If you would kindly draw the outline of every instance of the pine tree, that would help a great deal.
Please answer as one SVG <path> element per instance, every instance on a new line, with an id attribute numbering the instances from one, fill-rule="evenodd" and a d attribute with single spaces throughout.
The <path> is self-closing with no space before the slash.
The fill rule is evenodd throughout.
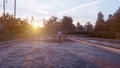
<path id="1" fill-rule="evenodd" d="M 97 32 L 102 31 L 106 30 L 105 29 L 105 22 L 104 18 L 103 20 L 104 16 L 101 11 L 100 13 L 99 11 L 98 16 L 95 27 L 95 31 L 99 31 Z"/>

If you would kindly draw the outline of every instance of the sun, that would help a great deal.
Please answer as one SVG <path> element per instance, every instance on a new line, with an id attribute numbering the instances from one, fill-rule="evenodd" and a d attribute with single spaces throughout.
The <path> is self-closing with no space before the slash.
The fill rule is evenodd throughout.
<path id="1" fill-rule="evenodd" d="M 39 23 L 33 23 L 31 24 L 35 27 L 39 27 L 38 24 Z"/>
<path id="2" fill-rule="evenodd" d="M 31 24 L 35 27 L 43 27 L 43 23 L 41 22 L 34 22 Z"/>

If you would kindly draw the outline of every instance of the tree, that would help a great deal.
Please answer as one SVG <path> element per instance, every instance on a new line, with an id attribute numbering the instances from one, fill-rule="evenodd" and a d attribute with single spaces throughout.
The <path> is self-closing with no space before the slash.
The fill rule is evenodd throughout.
<path id="1" fill-rule="evenodd" d="M 114 27 L 114 32 L 120 32 L 120 7 L 114 14 L 114 21 L 113 19 L 114 25 L 113 23 Z"/>
<path id="2" fill-rule="evenodd" d="M 46 31 L 48 32 L 55 33 L 58 29 L 57 23 L 60 23 L 57 21 L 57 17 L 53 16 L 52 16 L 48 19 L 50 20 L 45 20 L 44 18 L 44 26 Z"/>
<path id="3" fill-rule="evenodd" d="M 101 11 L 100 13 L 99 11 L 98 16 L 96 23 L 95 28 L 94 30 L 99 32 L 100 31 L 104 31 L 105 29 L 105 22 L 104 18 L 103 20 L 104 16 Z"/>
<path id="4" fill-rule="evenodd" d="M 80 22 L 77 22 L 77 27 L 80 27 L 81 26 Z"/>
<path id="5" fill-rule="evenodd" d="M 57 21 L 57 17 L 53 16 L 52 16 L 48 19 L 50 20 L 45 20 L 44 18 L 44 25 L 47 27 L 52 27 Z"/>
<path id="6" fill-rule="evenodd" d="M 77 32 L 80 33 L 84 33 L 85 32 L 85 28 L 83 27 L 84 26 L 79 23 L 81 22 L 77 22 Z"/>
<path id="7" fill-rule="evenodd" d="M 89 22 L 87 22 L 86 26 L 85 24 L 85 29 L 86 33 L 91 33 L 93 30 L 93 25 Z"/>
<path id="8" fill-rule="evenodd" d="M 105 24 L 106 30 L 108 32 L 112 32 L 114 29 L 114 25 L 113 27 L 114 22 L 113 24 L 114 16 L 110 14 L 108 17 L 108 19 Z"/>
<path id="9" fill-rule="evenodd" d="M 116 33 L 114 32 L 120 32 L 120 26 L 119 28 L 120 24 L 120 7 L 112 16 L 110 13 L 108 20 L 106 21 L 106 25 L 105 25 L 107 29 L 107 31 L 112 32 Z"/>
<path id="10" fill-rule="evenodd" d="M 68 33 L 73 32 L 74 32 L 75 28 L 75 26 L 74 26 L 72 17 L 66 16 L 64 16 L 61 21 L 62 27 L 64 32 Z"/>

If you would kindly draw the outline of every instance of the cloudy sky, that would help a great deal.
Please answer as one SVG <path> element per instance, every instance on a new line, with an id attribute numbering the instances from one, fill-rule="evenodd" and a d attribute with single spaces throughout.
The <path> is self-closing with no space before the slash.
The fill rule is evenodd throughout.
<path id="1" fill-rule="evenodd" d="M 17 2 L 17 17 L 27 18 L 25 17 L 31 18 L 31 16 L 35 16 L 33 17 L 41 19 L 46 18 L 46 19 L 49 18 L 51 16 L 55 16 L 61 18 L 63 16 L 71 16 L 74 20 L 75 25 L 78 20 L 81 24 L 84 24 L 89 21 L 94 24 L 96 20 L 97 16 L 97 13 L 101 11 L 103 12 L 105 19 L 107 19 L 107 17 L 109 14 L 113 14 L 118 8 L 119 6 L 120 8 L 120 0 L 16 0 Z M 13 1 L 15 0 L 7 0 L 6 7 L 6 12 L 10 12 L 8 13 L 13 14 L 13 4 L 14 6 Z M 3 8 L 2 8 L 3 6 L 2 1 L 4 0 L 0 0 L 0 16 L 3 12 Z"/>

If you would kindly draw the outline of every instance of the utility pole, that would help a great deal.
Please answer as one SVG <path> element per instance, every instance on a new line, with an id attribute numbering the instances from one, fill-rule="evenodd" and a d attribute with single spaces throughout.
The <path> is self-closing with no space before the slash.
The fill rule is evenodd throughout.
<path id="1" fill-rule="evenodd" d="M 5 0 L 3 0 L 3 13 L 5 13 Z"/>
<path id="2" fill-rule="evenodd" d="M 16 17 L 16 0 L 14 0 L 14 20 Z"/>
<path id="3" fill-rule="evenodd" d="M 5 0 L 3 0 L 3 22 L 5 22 Z"/>

